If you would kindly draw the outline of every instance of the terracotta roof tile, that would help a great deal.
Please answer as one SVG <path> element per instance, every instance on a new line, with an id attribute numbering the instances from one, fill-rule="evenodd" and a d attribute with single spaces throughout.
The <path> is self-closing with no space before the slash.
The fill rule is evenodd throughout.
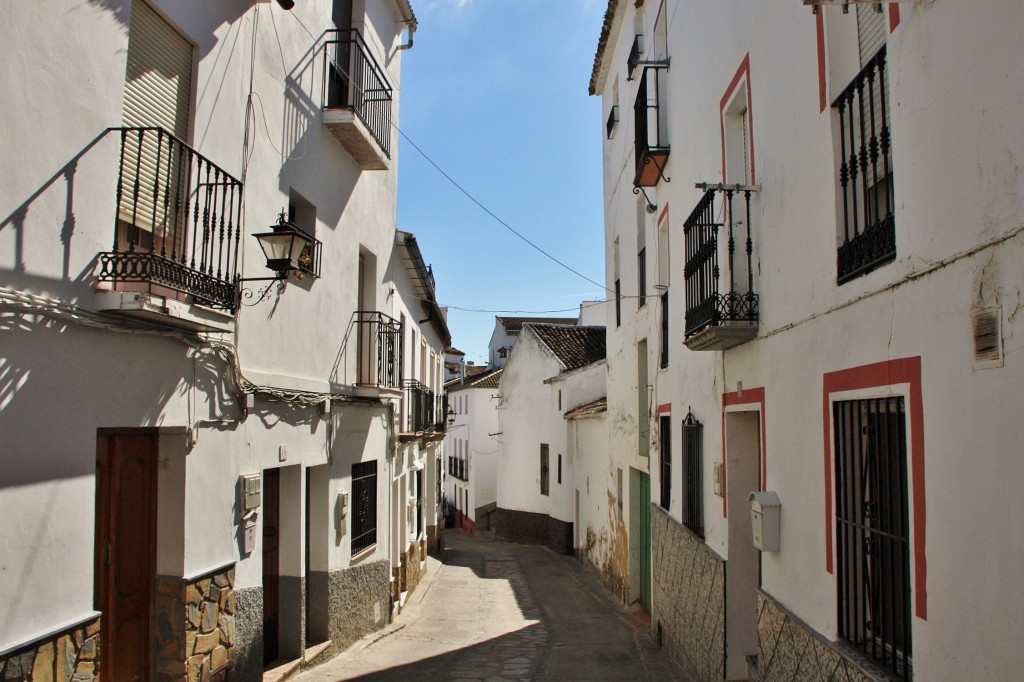
<path id="1" fill-rule="evenodd" d="M 607 397 L 603 397 L 597 400 L 577 407 L 564 413 L 564 418 L 568 419 L 593 416 L 607 411 Z"/>
<path id="2" fill-rule="evenodd" d="M 566 371 L 589 365 L 606 357 L 606 330 L 604 326 L 577 326 L 546 324 L 529 324 L 529 326 L 543 343 L 552 351 L 563 365 Z"/>

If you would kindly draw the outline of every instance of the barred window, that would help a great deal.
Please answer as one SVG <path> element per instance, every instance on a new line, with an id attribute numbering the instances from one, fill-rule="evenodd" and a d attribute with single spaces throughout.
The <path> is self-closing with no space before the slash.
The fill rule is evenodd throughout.
<path id="1" fill-rule="evenodd" d="M 352 534 L 351 545 L 353 555 L 376 543 L 377 507 L 377 460 L 358 463 L 352 466 L 352 499 L 351 530 Z"/>
<path id="2" fill-rule="evenodd" d="M 683 524 L 700 538 L 704 539 L 703 488 L 703 426 L 690 411 L 682 423 L 683 437 L 683 479 L 685 496 L 683 510 Z"/>
<path id="3" fill-rule="evenodd" d="M 549 481 L 550 476 L 549 451 L 549 444 L 541 444 L 540 449 L 540 491 L 542 495 L 549 495 L 550 484 Z"/>

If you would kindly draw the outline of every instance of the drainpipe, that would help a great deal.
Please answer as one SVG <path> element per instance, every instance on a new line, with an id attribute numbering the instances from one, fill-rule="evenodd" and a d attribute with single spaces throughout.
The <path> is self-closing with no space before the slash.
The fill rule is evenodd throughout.
<path id="1" fill-rule="evenodd" d="M 398 46 L 397 50 L 407 50 L 413 48 L 414 34 L 417 28 L 418 23 L 412 9 L 407 0 L 405 1 L 400 1 L 399 4 L 402 10 L 402 21 L 406 26 L 408 30 L 408 42 Z"/>

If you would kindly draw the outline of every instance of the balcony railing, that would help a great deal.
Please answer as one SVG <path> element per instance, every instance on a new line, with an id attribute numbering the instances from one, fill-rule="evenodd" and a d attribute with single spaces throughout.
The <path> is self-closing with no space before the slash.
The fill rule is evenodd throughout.
<path id="1" fill-rule="evenodd" d="M 888 86 L 886 51 L 883 46 L 832 105 L 839 117 L 841 163 L 839 167 L 839 181 L 842 191 L 842 242 L 837 251 L 837 282 L 842 284 L 895 259 L 896 253 L 893 180 L 889 123 Z"/>
<path id="2" fill-rule="evenodd" d="M 375 311 L 357 311 L 354 315 L 354 323 L 357 328 L 357 354 L 358 360 L 356 382 L 358 386 L 366 387 L 396 389 L 401 389 L 402 345 L 403 331 L 401 322 L 385 314 Z"/>
<path id="3" fill-rule="evenodd" d="M 663 89 L 667 81 L 664 75 L 667 71 L 666 65 L 654 65 L 644 67 L 641 77 L 634 106 L 635 126 L 635 187 L 649 187 L 657 185 L 660 180 L 664 178 L 664 168 L 667 162 L 670 150 L 667 134 L 667 122 Z"/>
<path id="4" fill-rule="evenodd" d="M 164 129 L 155 127 L 120 128 L 119 172 L 116 193 L 117 211 L 112 250 L 98 255 L 98 280 L 114 282 L 115 289 L 191 297 L 191 302 L 234 312 L 237 304 L 238 254 L 241 231 L 242 183 Z"/>
<path id="5" fill-rule="evenodd" d="M 686 258 L 684 271 L 686 299 L 685 326 L 686 345 L 693 350 L 724 350 L 756 336 L 759 300 L 754 290 L 750 202 L 753 188 L 746 186 L 721 186 L 708 189 L 684 223 L 684 234 Z M 745 238 L 740 245 L 741 253 L 737 254 L 737 238 Z M 716 194 L 724 198 L 716 207 Z M 721 216 L 725 223 L 717 221 L 716 216 Z"/>
<path id="6" fill-rule="evenodd" d="M 332 30 L 327 33 L 328 40 L 324 43 L 324 64 L 322 88 L 322 102 L 325 110 L 349 109 L 362 123 L 385 157 L 390 158 L 393 89 L 360 33 L 354 29 L 344 31 Z M 351 149 L 345 138 L 341 140 L 354 156 L 364 152 Z"/>
<path id="7" fill-rule="evenodd" d="M 435 411 L 435 394 L 419 381 L 407 380 L 404 383 L 406 433 L 420 433 L 433 430 L 436 418 Z"/>
<path id="8" fill-rule="evenodd" d="M 448 425 L 447 419 L 448 407 L 448 394 L 436 395 L 436 403 L 434 431 L 440 433 L 446 432 Z"/>

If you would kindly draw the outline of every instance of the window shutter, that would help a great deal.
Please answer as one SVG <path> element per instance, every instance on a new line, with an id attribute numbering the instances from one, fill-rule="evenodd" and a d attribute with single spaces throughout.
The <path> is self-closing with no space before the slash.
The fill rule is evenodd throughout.
<path id="1" fill-rule="evenodd" d="M 189 124 L 193 46 L 145 3 L 136 0 L 132 3 L 124 97 L 123 125 L 131 128 L 160 127 L 183 141 L 187 136 Z M 129 133 L 125 140 L 122 174 L 125 188 L 118 217 L 148 231 L 163 233 L 169 230 L 162 206 L 154 206 L 152 187 L 176 187 L 179 181 L 181 161 L 178 149 L 172 153 L 169 140 L 152 131 L 146 131 L 141 137 L 136 133 Z M 137 179 L 140 189 L 136 203 L 132 189 Z"/>
<path id="2" fill-rule="evenodd" d="M 857 4 L 857 18 L 861 67 L 865 65 L 885 43 L 887 34 L 884 12 L 878 12 L 874 4 Z"/>
<path id="3" fill-rule="evenodd" d="M 750 184 L 752 180 L 751 175 L 750 133 L 748 108 L 744 108 L 740 116 L 740 125 L 742 132 L 743 156 L 744 184 Z"/>

